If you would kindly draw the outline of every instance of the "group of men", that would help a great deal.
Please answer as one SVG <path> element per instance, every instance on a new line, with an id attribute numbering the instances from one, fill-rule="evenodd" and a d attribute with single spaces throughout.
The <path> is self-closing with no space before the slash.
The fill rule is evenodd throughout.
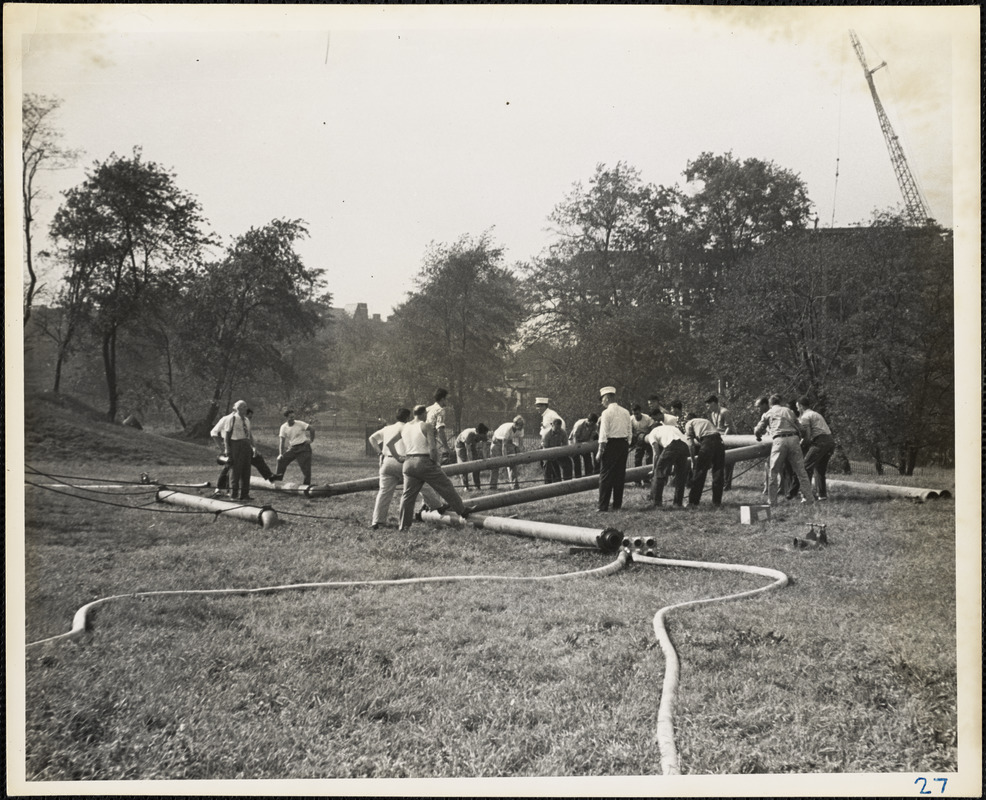
<path id="1" fill-rule="evenodd" d="M 420 492 L 427 507 L 442 512 L 450 509 L 464 517 L 466 512 L 463 502 L 451 481 L 441 468 L 444 460 L 439 452 L 449 452 L 444 413 L 448 392 L 440 388 L 435 394 L 433 406 L 417 405 L 411 410 L 401 407 L 397 412 L 395 422 L 370 435 L 369 440 L 379 453 L 379 488 L 372 515 L 371 527 L 374 531 L 385 526 L 393 495 L 398 484 L 403 483 L 398 519 L 398 529 L 403 532 L 409 531 L 415 516 L 415 502 Z"/>
<path id="2" fill-rule="evenodd" d="M 220 450 L 219 460 L 223 465 L 213 497 L 225 497 L 228 488 L 231 500 L 242 502 L 250 502 L 250 485 L 251 467 L 256 467 L 262 478 L 272 483 L 282 480 L 286 469 L 295 460 L 302 472 L 304 485 L 311 485 L 312 442 L 315 438 L 315 431 L 311 424 L 297 419 L 292 408 L 286 407 L 281 410 L 286 421 L 279 427 L 279 452 L 273 473 L 255 446 L 251 424 L 252 411 L 242 399 L 234 403 L 232 412 L 220 418 L 209 434 Z"/>

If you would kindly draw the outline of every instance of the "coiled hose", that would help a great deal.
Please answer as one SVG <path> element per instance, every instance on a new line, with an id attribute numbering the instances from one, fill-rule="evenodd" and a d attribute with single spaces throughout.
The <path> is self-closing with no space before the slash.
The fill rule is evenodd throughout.
<path id="1" fill-rule="evenodd" d="M 661 608 L 654 617 L 653 626 L 666 660 L 666 668 L 658 714 L 656 735 L 661 757 L 661 767 L 664 775 L 680 775 L 680 766 L 674 736 L 674 707 L 679 679 L 680 663 L 665 626 L 666 617 L 673 610 L 691 606 L 736 600 L 786 586 L 789 582 L 788 576 L 780 571 L 754 566 L 658 558 L 634 554 L 633 561 L 649 564 L 739 572 L 774 578 L 774 582 L 764 587 L 719 597 L 686 601 Z"/>

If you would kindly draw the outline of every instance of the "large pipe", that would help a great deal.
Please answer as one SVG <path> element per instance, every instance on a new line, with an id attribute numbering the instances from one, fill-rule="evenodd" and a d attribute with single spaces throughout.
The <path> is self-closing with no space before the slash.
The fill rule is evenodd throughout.
<path id="1" fill-rule="evenodd" d="M 833 480 L 829 479 L 826 485 L 831 488 L 850 490 L 856 493 L 871 496 L 912 499 L 922 502 L 932 499 L 945 499 L 953 496 L 949 490 L 940 490 L 924 488 L 918 488 L 880 484 L 871 484 L 862 482 Z"/>
<path id="2" fill-rule="evenodd" d="M 261 489 L 274 490 L 281 493 L 299 495 L 309 496 L 311 490 L 319 487 L 311 486 L 306 484 L 291 482 L 282 482 L 274 484 L 258 476 L 251 476 L 250 481 L 250 485 L 251 489 Z"/>
<path id="3" fill-rule="evenodd" d="M 506 456 L 445 465 L 442 468 L 445 473 L 451 476 L 506 467 L 543 460 L 577 455 L 596 450 L 597 442 L 587 442 L 555 448 L 539 449 Z M 379 487 L 378 475 L 349 481 L 309 486 L 304 493 L 310 497 L 326 497 L 375 490 Z M 251 487 L 280 491 L 287 488 L 286 484 L 272 484 L 260 478 L 251 478 Z"/>
<path id="4" fill-rule="evenodd" d="M 722 436 L 723 442 L 727 449 L 754 445 L 760 443 L 754 434 L 726 434 Z M 769 443 L 772 441 L 772 437 L 768 435 L 764 435 L 761 441 Z"/>
<path id="5" fill-rule="evenodd" d="M 488 495 L 465 501 L 465 507 L 470 513 L 483 511 L 591 490 L 599 487 L 599 474 L 580 478 L 539 485 Z M 770 441 L 764 441 L 753 446 L 727 450 L 725 464 L 734 463 L 741 460 L 749 460 L 763 457 L 770 452 L 771 445 Z M 652 474 L 652 466 L 646 466 L 627 468 L 624 479 L 628 483 L 646 479 Z"/>
<path id="6" fill-rule="evenodd" d="M 441 514 L 436 511 L 422 511 L 421 520 L 457 527 L 467 524 L 480 529 L 532 538 L 540 538 L 572 544 L 593 547 L 605 552 L 614 552 L 622 546 L 623 533 L 613 528 L 591 528 L 527 520 L 471 514 L 464 518 L 454 514 Z"/>
<path id="7" fill-rule="evenodd" d="M 156 494 L 156 501 L 186 507 L 201 509 L 249 521 L 255 521 L 266 529 L 273 527 L 278 521 L 276 512 L 269 506 L 260 507 L 230 502 L 171 491 L 160 487 Z"/>
<path id="8" fill-rule="evenodd" d="M 725 457 L 725 464 L 733 464 L 739 461 L 746 460 L 752 460 L 765 457 L 770 454 L 772 443 L 770 439 L 766 439 L 763 441 L 749 446 L 737 447 L 726 450 Z"/>

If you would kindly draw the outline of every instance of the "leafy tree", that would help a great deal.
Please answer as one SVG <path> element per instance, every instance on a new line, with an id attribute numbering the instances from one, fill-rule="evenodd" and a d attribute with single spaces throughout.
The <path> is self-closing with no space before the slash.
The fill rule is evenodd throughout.
<path id="1" fill-rule="evenodd" d="M 689 248 L 695 287 L 699 293 L 715 292 L 722 287 L 726 272 L 737 265 L 741 259 L 779 235 L 804 228 L 808 222 L 811 206 L 806 187 L 798 175 L 773 163 L 754 158 L 738 160 L 730 152 L 720 155 L 705 152 L 687 164 L 684 174 L 688 183 L 696 187 L 685 202 L 685 212 L 691 223 Z"/>
<path id="2" fill-rule="evenodd" d="M 160 301 L 163 292 L 178 281 L 182 268 L 195 262 L 209 239 L 202 231 L 204 225 L 198 202 L 176 186 L 173 175 L 155 163 L 144 161 L 137 147 L 130 158 L 112 155 L 103 163 L 96 162 L 82 185 L 65 192 L 65 199 L 51 224 L 51 234 L 68 269 L 66 280 L 70 292 L 65 299 L 78 304 L 77 311 L 99 336 L 108 398 L 108 419 L 116 419 L 120 393 L 117 357 L 120 336 L 139 335 L 142 317 Z"/>
<path id="3" fill-rule="evenodd" d="M 37 181 L 39 170 L 62 169 L 74 165 L 80 151 L 64 148 L 60 142 L 61 135 L 53 123 L 53 117 L 62 103 L 60 99 L 32 93 L 25 93 L 22 106 L 22 174 L 23 226 L 25 246 L 25 262 L 28 274 L 28 281 L 24 297 L 24 326 L 28 323 L 37 288 L 38 278 L 34 263 L 33 226 L 37 201 L 45 195 Z"/>
<path id="4" fill-rule="evenodd" d="M 861 446 L 879 460 L 895 465 L 903 474 L 911 474 L 920 457 L 930 454 L 939 454 L 950 449 L 955 428 L 954 391 L 953 245 L 951 232 L 932 225 L 920 228 L 908 227 L 901 217 L 878 216 L 868 231 L 866 256 L 854 285 L 844 288 L 844 294 L 853 293 L 852 313 L 846 321 L 846 333 L 852 343 L 849 365 L 839 384 L 839 395 L 845 410 L 847 428 L 851 426 Z"/>
<path id="5" fill-rule="evenodd" d="M 762 392 L 765 385 L 793 397 L 806 392 L 817 399 L 817 408 L 831 421 L 841 442 L 882 462 L 896 461 L 903 472 L 910 473 L 922 451 L 929 452 L 952 440 L 952 273 L 951 234 L 940 229 L 909 229 L 891 219 L 867 228 L 803 231 L 778 239 L 736 266 L 730 276 L 730 291 L 720 296 L 707 326 L 706 366 L 748 397 Z"/>
<path id="6" fill-rule="evenodd" d="M 523 312 L 517 279 L 502 263 L 503 249 L 492 244 L 488 232 L 476 239 L 464 236 L 452 245 L 431 245 L 419 276 L 420 288 L 396 309 L 391 320 L 396 330 L 395 371 L 409 397 L 427 398 L 439 384 L 448 389 L 456 426 L 461 427 L 463 407 L 487 406 L 500 385 L 509 345 L 515 334 Z"/>
<path id="7" fill-rule="evenodd" d="M 527 268 L 525 285 L 530 289 L 530 316 L 525 329 L 525 343 L 530 347 L 537 345 L 551 371 L 542 378 L 544 390 L 565 397 L 591 396 L 601 382 L 617 381 L 630 395 L 640 395 L 672 371 L 689 370 L 688 341 L 681 334 L 679 295 L 682 238 L 688 222 L 682 217 L 683 197 L 677 189 L 644 185 L 637 170 L 620 161 L 613 169 L 600 164 L 586 188 L 580 182 L 550 216 L 560 240 Z"/>
<path id="8" fill-rule="evenodd" d="M 207 435 L 223 405 L 236 387 L 248 383 L 256 388 L 262 380 L 272 381 L 290 393 L 297 374 L 289 356 L 290 343 L 309 340 L 326 321 L 330 295 L 321 292 L 321 271 L 306 267 L 294 247 L 309 232 L 301 220 L 274 220 L 260 228 L 253 228 L 233 241 L 221 262 L 198 268 L 183 288 L 174 326 L 178 336 L 183 367 L 203 381 L 210 403 L 190 432 L 195 436 Z"/>

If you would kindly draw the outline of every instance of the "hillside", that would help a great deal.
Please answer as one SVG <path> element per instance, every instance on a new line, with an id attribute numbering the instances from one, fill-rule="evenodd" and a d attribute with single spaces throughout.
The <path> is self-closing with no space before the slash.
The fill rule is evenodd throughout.
<path id="1" fill-rule="evenodd" d="M 33 461 L 88 460 L 140 465 L 174 465 L 206 461 L 213 455 L 212 448 L 204 442 L 198 444 L 106 422 L 104 414 L 70 397 L 47 392 L 30 395 L 25 405 L 25 459 L 29 464 Z"/>

